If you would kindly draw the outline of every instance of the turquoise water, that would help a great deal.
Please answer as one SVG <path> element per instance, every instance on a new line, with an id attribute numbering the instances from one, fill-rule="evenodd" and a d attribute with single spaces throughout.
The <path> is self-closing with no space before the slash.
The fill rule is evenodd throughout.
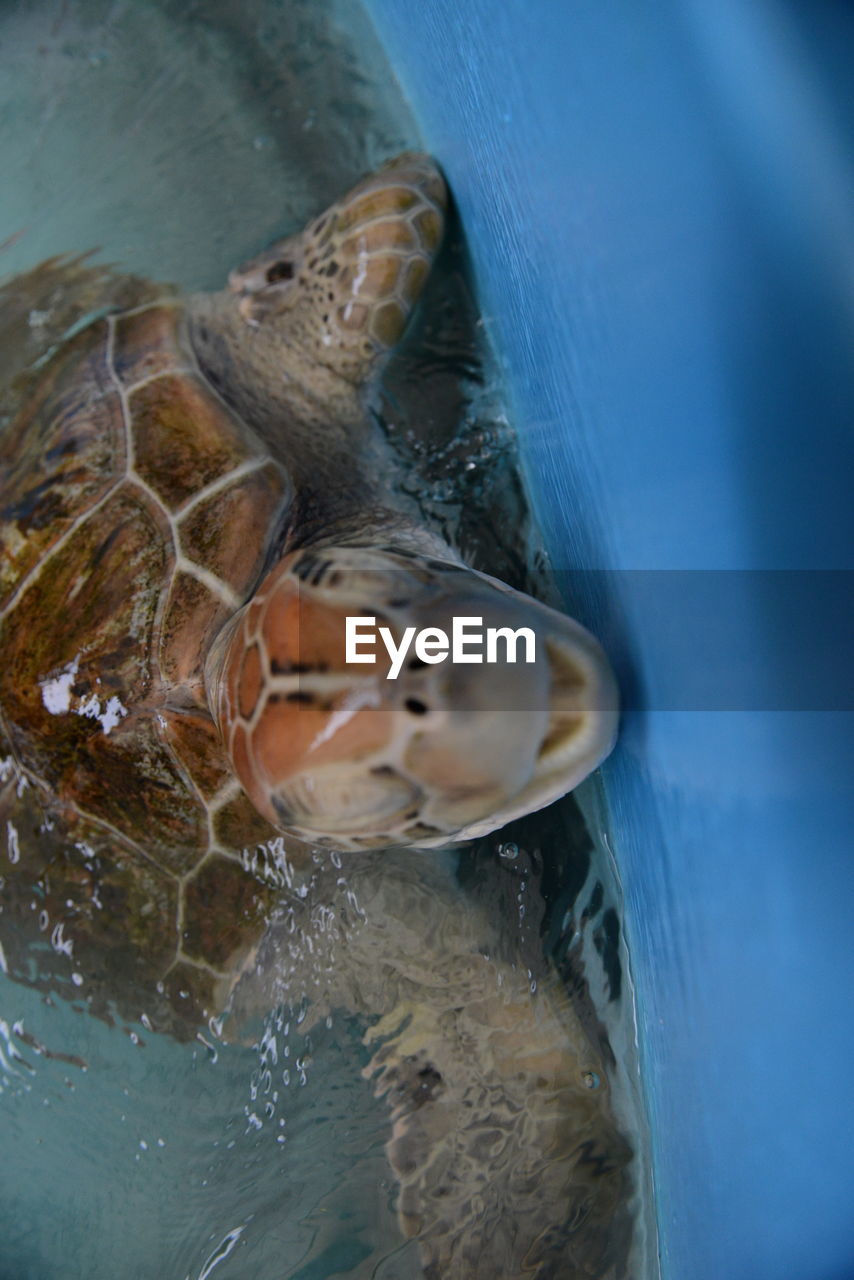
<path id="1" fill-rule="evenodd" d="M 97 1277 L 284 1277 L 313 1280 L 340 1275 L 405 1280 L 422 1274 L 414 1244 L 403 1243 L 394 1214 L 395 1186 L 386 1162 L 387 1112 L 359 1076 L 368 1059 L 359 1026 L 340 1016 L 303 1036 L 296 1023 L 266 1023 L 267 1038 L 252 1046 L 225 1045 L 210 1027 L 184 1046 L 148 1033 L 144 1025 L 107 1027 L 61 999 L 52 1000 L 0 977 L 0 1278 L 28 1280 L 70 1272 Z M 13 273 L 57 251 L 98 249 L 106 261 L 190 288 L 218 287 L 231 266 L 314 213 L 364 171 L 405 146 L 418 146 L 418 131 L 366 21 L 351 3 L 233 4 L 191 5 L 77 3 L 11 6 L 0 19 L 3 184 L 0 199 L 0 272 Z M 548 594 L 548 576 L 518 476 L 496 368 L 481 340 L 460 231 L 452 226 L 449 246 L 407 351 L 390 367 L 376 407 L 404 464 L 406 487 L 419 494 L 429 515 L 477 566 Z M 573 800 L 462 856 L 462 885 L 493 902 L 509 935 L 526 941 L 535 920 L 591 1022 L 600 1019 L 614 1052 L 613 1088 L 621 1125 L 635 1146 L 638 1230 L 633 1276 L 653 1275 L 654 1244 L 648 1222 L 646 1150 L 636 1064 L 633 999 L 601 793 L 593 781 Z M 517 878 L 510 912 L 491 881 L 499 858 L 545 870 Z"/>
<path id="2" fill-rule="evenodd" d="M 264 1069 L 257 1049 L 228 1046 L 180 1046 L 167 1038 L 109 1028 L 60 1002 L 47 1008 L 35 993 L 6 983 L 0 989 L 5 1026 L 0 1026 L 0 1123 L 3 1151 L 0 1274 L 7 1280 L 27 1280 L 59 1274 L 136 1277 L 215 1275 L 312 1276 L 372 1274 L 358 1266 L 393 1256 L 396 1276 L 420 1275 L 411 1246 L 401 1251 L 384 1154 L 386 1118 L 358 1075 L 364 1056 L 345 1026 L 290 1038 L 291 1084 L 285 1087 L 277 1071 L 278 1098 L 272 1122 L 264 1114 Z M 39 1041 L 49 1053 L 75 1051 L 86 1063 L 50 1059 L 22 1040 L 22 1033 Z"/>

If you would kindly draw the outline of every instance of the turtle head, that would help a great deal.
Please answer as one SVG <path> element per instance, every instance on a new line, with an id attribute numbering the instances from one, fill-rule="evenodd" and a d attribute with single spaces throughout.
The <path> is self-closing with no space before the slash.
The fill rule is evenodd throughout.
<path id="1" fill-rule="evenodd" d="M 447 196 L 444 180 L 431 158 L 408 151 L 364 179 L 299 233 L 277 242 L 260 255 L 231 273 L 229 288 L 239 296 L 239 311 L 248 324 L 282 337 L 291 352 L 299 350 L 308 369 L 320 366 L 359 386 L 401 336 L 410 313 L 421 292 L 442 237 Z"/>
<path id="2" fill-rule="evenodd" d="M 577 623 L 488 577 L 453 562 L 375 548 L 335 547 L 300 550 L 282 559 L 213 647 L 206 672 L 211 705 L 239 780 L 260 812 L 279 828 L 307 841 L 347 849 L 408 845 L 437 847 L 489 832 L 522 814 L 542 807 L 579 783 L 610 751 L 617 730 L 617 693 L 608 662 L 595 639 Z"/>

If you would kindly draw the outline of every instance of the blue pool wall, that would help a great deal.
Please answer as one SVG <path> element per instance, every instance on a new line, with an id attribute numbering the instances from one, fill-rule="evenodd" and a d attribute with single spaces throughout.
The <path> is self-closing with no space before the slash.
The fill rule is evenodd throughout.
<path id="1" fill-rule="evenodd" d="M 621 743 L 604 770 L 638 1000 L 640 1046 L 652 1137 L 663 1276 L 670 1280 L 840 1280 L 854 1275 L 854 1097 L 852 779 L 851 609 L 854 284 L 852 151 L 854 20 L 845 6 L 683 1 L 643 6 L 626 0 L 369 0 L 368 8 L 432 149 L 446 169 L 467 232 L 483 310 L 506 371 L 530 489 L 556 566 L 570 571 L 572 605 L 606 640 L 619 666 L 627 703 Z"/>

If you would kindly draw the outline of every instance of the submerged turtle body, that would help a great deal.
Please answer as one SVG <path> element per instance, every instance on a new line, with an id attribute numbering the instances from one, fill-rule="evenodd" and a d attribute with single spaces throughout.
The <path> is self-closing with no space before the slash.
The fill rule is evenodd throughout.
<path id="1" fill-rule="evenodd" d="M 363 859 L 361 877 L 384 876 L 383 901 L 394 901 L 395 861 L 367 851 L 394 846 L 436 847 L 489 830 L 560 795 L 598 763 L 613 741 L 616 713 L 611 675 L 596 642 L 572 621 L 462 565 L 453 550 L 389 497 L 385 443 L 364 407 L 364 388 L 406 324 L 441 239 L 445 186 L 429 159 L 408 153 L 364 181 L 312 224 L 235 272 L 223 294 L 189 298 L 58 259 L 5 287 L 13 314 L 49 316 L 51 306 L 75 324 L 41 355 L 13 383 L 14 412 L 0 439 L 0 827 L 1 967 L 27 982 L 80 984 L 89 1005 L 186 1036 L 213 1014 L 271 962 L 270 921 L 288 900 L 305 906 L 311 891 L 335 910 L 342 880 L 319 850 L 351 851 Z M 440 884 L 419 906 L 425 931 L 414 956 L 416 973 L 450 972 L 419 992 L 404 916 L 342 932 L 336 961 L 314 995 L 410 1031 L 387 1042 L 376 1061 L 395 1113 L 394 1166 L 410 1190 L 406 1230 L 419 1233 L 414 1205 L 447 1195 L 421 1174 L 459 1119 L 467 1056 L 448 1047 L 457 1036 L 484 1046 L 484 1078 L 513 1078 L 520 1098 L 534 1079 L 553 1083 L 523 1145 L 565 1110 L 609 1137 L 615 1181 L 604 1187 L 603 1222 L 615 1211 L 626 1154 L 599 1099 L 586 1098 L 578 1048 L 559 1043 L 563 999 L 553 984 L 539 1014 L 509 960 L 501 1000 L 455 896 Z M 474 616 L 509 631 L 528 626 L 541 641 L 535 663 L 458 668 L 410 658 L 394 681 L 382 656 L 370 669 L 347 659 L 344 624 L 351 615 L 370 617 L 399 643 L 410 628 L 450 628 L 454 616 Z M 471 1220 L 443 1209 L 424 1246 L 442 1276 L 472 1276 Z M 535 1235 L 519 1238 L 520 1261 L 578 1176 L 578 1153 L 556 1157 L 552 1200 L 538 1191 Z M 419 1111 L 426 1098 L 405 1082 L 423 1055 L 446 1097 L 447 1111 Z M 278 969 L 261 1000 L 294 994 Z M 503 1023 L 515 1007 L 530 1053 Z M 358 953 L 359 982 L 335 980 Z M 402 1154 L 417 1138 L 418 1158 Z M 509 1179 L 506 1198 L 523 1194 Z"/>

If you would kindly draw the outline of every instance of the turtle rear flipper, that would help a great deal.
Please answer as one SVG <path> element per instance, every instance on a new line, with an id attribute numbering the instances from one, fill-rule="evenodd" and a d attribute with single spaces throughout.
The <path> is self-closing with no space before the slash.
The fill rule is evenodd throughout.
<path id="1" fill-rule="evenodd" d="M 311 892 L 284 905 L 236 981 L 229 1001 L 230 1025 L 238 1036 L 273 1006 L 299 1007 L 303 1034 L 336 1009 L 370 1024 L 364 1039 L 372 1055 L 363 1073 L 391 1111 L 388 1159 L 399 1183 L 398 1218 L 404 1235 L 417 1240 L 427 1280 L 618 1280 L 626 1276 L 631 1237 L 632 1151 L 614 1119 L 606 1064 L 555 973 L 523 952 L 497 918 L 459 890 L 453 858 L 415 852 L 389 851 L 315 862 Z M 528 963 L 536 965 L 537 988 L 533 992 Z"/>
<path id="2" fill-rule="evenodd" d="M 556 981 L 532 998 L 529 987 L 508 965 L 496 974 L 494 964 L 472 956 L 471 969 L 481 968 L 482 983 L 472 971 L 462 976 L 470 1002 L 439 1012 L 429 1004 L 404 1003 L 378 1022 L 366 1037 L 370 1042 L 387 1036 L 366 1070 L 391 1108 L 392 1135 L 386 1150 L 400 1185 L 398 1215 L 403 1232 L 418 1239 L 427 1280 L 482 1280 L 615 1278 L 624 1276 L 631 1232 L 626 1206 L 630 1193 L 630 1148 L 612 1122 L 602 1067 L 595 1062 L 565 995 Z"/>

